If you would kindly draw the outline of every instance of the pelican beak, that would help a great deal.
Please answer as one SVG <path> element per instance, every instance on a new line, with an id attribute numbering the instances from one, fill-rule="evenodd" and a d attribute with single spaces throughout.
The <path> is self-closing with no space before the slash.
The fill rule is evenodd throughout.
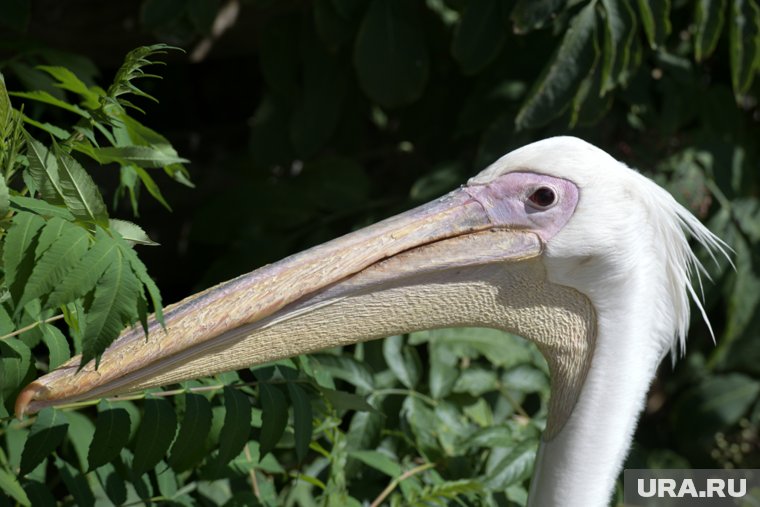
<path id="1" fill-rule="evenodd" d="M 241 368 L 331 347 L 407 332 L 440 327 L 480 325 L 498 327 L 531 335 L 525 310 L 538 304 L 524 298 L 527 288 L 538 299 L 545 276 L 538 258 L 544 248 L 538 235 L 516 227 L 506 211 L 499 208 L 499 179 L 490 184 L 461 188 L 433 202 L 284 259 L 194 295 L 165 309 L 165 329 L 152 318 L 147 339 L 140 328 L 127 329 L 103 354 L 96 370 L 94 360 L 80 368 L 79 356 L 28 385 L 17 398 L 16 413 L 20 416 L 49 406 L 134 391 Z M 570 313 L 588 311 L 568 305 Z"/>

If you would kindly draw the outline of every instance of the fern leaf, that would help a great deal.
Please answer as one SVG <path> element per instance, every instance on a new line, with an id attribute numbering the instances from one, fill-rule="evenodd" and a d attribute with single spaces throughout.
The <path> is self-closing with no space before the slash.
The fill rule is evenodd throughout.
<path id="1" fill-rule="evenodd" d="M 37 247 L 36 260 L 33 270 L 27 281 L 23 294 L 19 301 L 17 310 L 33 299 L 44 296 L 52 291 L 63 279 L 67 272 L 71 270 L 88 249 L 89 241 L 89 235 L 85 230 L 59 218 L 54 218 L 49 221 L 41 232 Z"/>
<path id="2" fill-rule="evenodd" d="M 58 162 L 61 189 L 66 206 L 76 218 L 88 222 L 93 222 L 104 227 L 108 226 L 108 216 L 104 202 L 98 188 L 82 166 L 69 154 L 54 144 L 55 155 Z"/>
<path id="3" fill-rule="evenodd" d="M 149 46 L 145 46 L 137 48 L 128 53 L 122 65 L 115 76 L 113 84 L 109 88 L 107 92 L 108 97 L 117 98 L 119 102 L 128 107 L 133 105 L 117 97 L 127 94 L 132 94 L 145 97 L 155 101 L 156 99 L 136 87 L 131 81 L 138 78 L 157 78 L 157 76 L 143 72 L 144 67 L 164 63 L 151 60 L 151 57 L 164 54 L 170 49 L 180 49 L 175 47 L 164 44 L 156 44 Z"/>
<path id="4" fill-rule="evenodd" d="M 34 264 L 34 253 L 39 232 L 45 223 L 43 219 L 35 214 L 19 212 L 13 217 L 13 222 L 6 235 L 3 247 L 3 258 L 5 274 L 5 284 L 10 293 L 13 300 L 17 302 Z"/>
<path id="5" fill-rule="evenodd" d="M 133 324 L 137 318 L 136 302 L 140 291 L 140 282 L 131 270 L 128 262 L 124 257 L 122 248 L 116 248 L 114 258 L 96 284 L 92 302 L 86 313 L 86 319 L 85 334 L 83 340 L 82 365 L 95 358 L 97 363 L 101 354 L 120 333 L 126 324 Z"/>

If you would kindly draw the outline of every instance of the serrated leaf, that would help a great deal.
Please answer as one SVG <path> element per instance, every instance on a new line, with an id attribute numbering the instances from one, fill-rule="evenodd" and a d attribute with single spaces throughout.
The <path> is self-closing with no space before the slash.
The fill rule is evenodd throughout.
<path id="1" fill-rule="evenodd" d="M 107 228 L 108 220 L 108 214 L 101 195 L 97 186 L 81 165 L 68 153 L 54 145 L 54 152 L 57 159 L 61 190 L 65 204 L 75 217 L 81 220 L 95 223 Z"/>
<path id="2" fill-rule="evenodd" d="M 45 223 L 43 219 L 36 215 L 28 213 L 17 213 L 13 218 L 12 224 L 4 238 L 3 257 L 5 276 L 5 285 L 14 301 L 18 301 L 28 278 L 33 268 L 34 258 L 34 252 L 38 238 L 38 233 Z"/>
<path id="3" fill-rule="evenodd" d="M 43 200 L 39 199 L 21 196 L 10 196 L 11 208 L 16 211 L 22 211 L 40 215 L 44 217 L 58 217 L 68 221 L 74 221 L 73 215 L 65 208 L 53 205 Z"/>
<path id="4" fill-rule="evenodd" d="M 485 483 L 486 488 L 492 491 L 503 491 L 509 486 L 517 483 L 527 478 L 531 474 L 535 460 L 536 454 L 536 442 L 529 440 L 518 444 L 497 464 L 493 468 L 487 477 Z"/>
<path id="5" fill-rule="evenodd" d="M 29 161 L 29 172 L 36 187 L 42 198 L 49 203 L 63 205 L 64 199 L 59 176 L 58 163 L 53 153 L 26 132 L 27 157 Z"/>
<path id="6" fill-rule="evenodd" d="M 68 341 L 61 331 L 57 328 L 49 324 L 42 324 L 40 327 L 43 341 L 48 349 L 49 355 L 48 369 L 53 370 L 66 361 L 71 357 Z"/>
<path id="7" fill-rule="evenodd" d="M 371 371 L 367 365 L 353 358 L 346 356 L 321 353 L 313 354 L 313 358 L 319 362 L 320 370 L 325 371 L 335 378 L 341 379 L 367 391 L 372 391 L 375 387 L 373 375 Z"/>
<path id="8" fill-rule="evenodd" d="M 27 124 L 35 127 L 49 134 L 62 141 L 66 140 L 70 137 L 70 133 L 66 130 L 48 122 L 41 122 L 33 119 L 22 113 L 23 122 Z"/>
<path id="9" fill-rule="evenodd" d="M 154 281 L 148 273 L 146 268 L 133 249 L 122 245 L 120 248 L 132 271 L 142 285 L 148 292 L 157 321 L 163 326 L 164 322 L 161 294 L 157 286 Z"/>
<path id="10" fill-rule="evenodd" d="M 122 408 L 106 408 L 112 405 L 108 402 L 102 402 L 100 407 L 95 426 L 95 431 L 87 455 L 88 472 L 94 470 L 116 459 L 120 454 L 121 450 L 128 442 L 131 432 L 131 420 L 128 412 Z"/>
<path id="11" fill-rule="evenodd" d="M 201 461 L 206 452 L 205 446 L 198 444 L 205 441 L 211 428 L 212 410 L 210 402 L 204 396 L 188 393 L 185 396 L 185 411 L 176 440 L 172 446 L 168 461 L 169 465 L 178 472 L 189 469 Z"/>
<path id="12" fill-rule="evenodd" d="M 368 96 L 382 106 L 389 107 L 397 107 L 415 102 L 421 95 L 428 80 L 429 68 L 429 56 L 427 47 L 421 31 L 415 26 L 408 11 L 412 8 L 410 3 L 405 0 L 372 0 L 362 21 L 356 40 L 354 52 L 354 63 L 361 87 Z"/>
<path id="13" fill-rule="evenodd" d="M 511 18 L 514 24 L 514 31 L 519 34 L 528 32 L 542 27 L 566 2 L 566 0 L 518 0 L 515 5 L 511 14 Z"/>
<path id="14" fill-rule="evenodd" d="M 534 128 L 545 124 L 566 109 L 575 94 L 580 83 L 588 74 L 594 63 L 596 57 L 595 36 L 596 17 L 595 2 L 591 2 L 573 17 L 558 48 L 523 104 L 515 121 L 517 128 Z"/>
<path id="15" fill-rule="evenodd" d="M 701 61 L 710 56 L 716 48 L 721 34 L 725 16 L 725 0 L 697 0 L 695 3 L 695 20 L 696 30 L 694 43 L 695 59 Z"/>
<path id="16" fill-rule="evenodd" d="M 731 0 L 729 36 L 730 64 L 732 81 L 734 92 L 737 96 L 744 94 L 749 90 L 753 82 L 756 72 L 760 66 L 760 8 L 754 0 Z"/>
<path id="17" fill-rule="evenodd" d="M 116 248 L 110 263 L 101 277 L 96 284 L 92 302 L 86 312 L 85 329 L 83 340 L 82 365 L 94 358 L 98 361 L 100 355 L 120 333 L 126 324 L 131 324 L 138 319 L 137 302 L 140 292 L 140 282 L 131 269 L 121 249 Z"/>
<path id="18" fill-rule="evenodd" d="M 109 219 L 109 228 L 120 235 L 124 240 L 131 244 L 139 244 L 153 246 L 159 245 L 150 239 L 145 231 L 138 225 L 132 222 L 116 219 Z"/>
<path id="19" fill-rule="evenodd" d="M 8 188 L 4 178 L 0 177 L 0 217 L 4 217 L 8 212 L 10 208 L 10 197 Z"/>
<path id="20" fill-rule="evenodd" d="M 75 149 L 90 156 L 101 164 L 113 163 L 113 162 L 125 165 L 133 164 L 145 168 L 158 168 L 177 163 L 185 163 L 189 162 L 188 160 L 169 153 L 159 148 L 151 146 L 126 146 L 104 147 L 94 147 L 88 144 L 85 144 L 75 146 Z"/>
<path id="21" fill-rule="evenodd" d="M 160 189 L 148 172 L 141 167 L 134 165 L 135 166 L 130 166 L 135 172 L 146 189 L 150 194 L 153 197 L 164 206 L 167 210 L 171 211 L 172 209 L 161 193 Z"/>
<path id="22" fill-rule="evenodd" d="M 224 391 L 225 414 L 224 423 L 219 440 L 219 453 L 217 457 L 217 463 L 225 465 L 240 453 L 248 440 L 250 431 L 252 414 L 250 401 L 244 393 L 230 386 L 225 386 Z M 281 427 L 284 431 L 285 422 Z"/>
<path id="23" fill-rule="evenodd" d="M 13 110 L 8 93 L 4 78 L 1 72 L 0 75 L 0 132 L 4 132 L 10 125 L 12 120 Z"/>
<path id="24" fill-rule="evenodd" d="M 86 107 L 90 109 L 97 109 L 100 105 L 99 101 L 100 95 L 93 89 L 91 89 L 83 82 L 70 70 L 64 67 L 56 66 L 39 66 L 36 68 L 47 73 L 59 81 L 54 86 L 70 91 L 79 95 L 83 98 Z"/>
<path id="25" fill-rule="evenodd" d="M 175 437 L 177 421 L 173 407 L 168 401 L 162 398 L 147 398 L 144 404 L 143 418 L 136 436 L 134 455 L 132 470 L 138 476 L 155 467 L 166 453 Z"/>
<path id="26" fill-rule="evenodd" d="M 292 382 L 288 382 L 287 387 L 293 409 L 295 448 L 299 463 L 302 463 L 308 451 L 312 436 L 312 409 L 310 399 L 302 387 Z"/>
<path id="27" fill-rule="evenodd" d="M 89 248 L 90 236 L 84 229 L 59 218 L 51 218 L 42 230 L 39 239 L 35 265 L 28 279 L 21 297 L 18 302 L 19 309 L 32 300 L 43 296 L 51 292 L 80 259 Z"/>
<path id="28" fill-rule="evenodd" d="M 402 336 L 393 336 L 383 340 L 383 352 L 387 365 L 402 384 L 411 389 L 415 387 L 420 380 L 421 372 L 421 361 L 415 349 L 404 344 L 404 340 Z"/>
<path id="29" fill-rule="evenodd" d="M 90 248 L 82 257 L 62 282 L 53 292 L 48 299 L 47 306 L 56 307 L 69 303 L 93 290 L 103 274 L 116 259 L 118 247 L 116 242 L 104 231 L 98 228 L 95 235 L 95 241 Z"/>
<path id="30" fill-rule="evenodd" d="M 455 30 L 451 48 L 452 54 L 464 74 L 474 74 L 480 71 L 495 59 L 501 50 L 506 39 L 506 35 L 502 21 L 503 0 L 482 0 L 468 3 L 460 21 Z"/>
<path id="31" fill-rule="evenodd" d="M 9 92 L 9 95 L 16 97 L 28 99 L 48 104 L 68 111 L 76 114 L 84 118 L 90 119 L 90 113 L 79 107 L 57 98 L 45 91 L 39 91 L 23 92 Z"/>
<path id="32" fill-rule="evenodd" d="M 26 507 L 31 507 L 31 502 L 27 494 L 20 485 L 16 476 L 1 468 L 0 469 L 0 490 L 21 504 Z"/>
<path id="33" fill-rule="evenodd" d="M 369 450 L 362 450 L 360 451 L 350 451 L 349 456 L 358 460 L 390 477 L 395 478 L 399 477 L 403 470 L 396 460 L 381 452 Z"/>
<path id="34" fill-rule="evenodd" d="M 21 457 L 20 470 L 20 475 L 26 475 L 46 459 L 62 441 L 66 434 L 68 426 L 68 422 L 63 412 L 49 407 L 43 409 L 38 413 L 37 417 L 28 434 Z"/>
<path id="35" fill-rule="evenodd" d="M 638 0 L 638 4 L 640 16 L 650 47 L 654 49 L 661 46 L 671 31 L 670 14 L 670 0 Z"/>
<path id="36" fill-rule="evenodd" d="M 275 448 L 286 428 L 288 416 L 288 408 L 285 396 L 279 389 L 262 381 L 259 385 L 259 396 L 262 409 L 262 426 L 259 439 L 260 447 L 260 455 L 262 458 L 268 453 Z"/>

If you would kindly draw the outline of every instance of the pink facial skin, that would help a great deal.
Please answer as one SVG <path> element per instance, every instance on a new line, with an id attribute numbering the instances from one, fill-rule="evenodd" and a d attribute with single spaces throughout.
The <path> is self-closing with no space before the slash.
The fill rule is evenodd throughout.
<path id="1" fill-rule="evenodd" d="M 482 205 L 491 222 L 497 225 L 510 225 L 517 229 L 527 229 L 537 234 L 546 243 L 563 228 L 573 214 L 578 203 L 579 193 L 577 186 L 568 180 L 530 172 L 509 172 L 486 184 L 472 184 L 461 189 Z M 540 196 L 546 197 L 547 193 L 545 189 L 549 189 L 555 196 L 553 204 L 542 206 L 532 201 L 531 196 L 537 201 Z M 535 194 L 540 190 L 541 194 Z"/>

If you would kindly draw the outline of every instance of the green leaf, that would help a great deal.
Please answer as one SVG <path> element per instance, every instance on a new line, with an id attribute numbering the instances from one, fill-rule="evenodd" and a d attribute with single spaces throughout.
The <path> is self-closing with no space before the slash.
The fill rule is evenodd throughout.
<path id="1" fill-rule="evenodd" d="M 56 409 L 48 407 L 40 411 L 28 434 L 21 458 L 20 475 L 26 475 L 37 467 L 43 460 L 47 458 L 62 441 L 67 431 L 68 423 L 64 413 Z"/>
<path id="2" fill-rule="evenodd" d="M 319 362 L 320 369 L 329 373 L 332 377 L 344 380 L 364 390 L 369 391 L 374 390 L 375 386 L 373 375 L 371 371 L 367 365 L 349 356 L 318 353 L 311 356 Z"/>
<path id="3" fill-rule="evenodd" d="M 501 9 L 504 2 L 500 0 L 483 0 L 468 3 L 460 22 L 457 26 L 452 41 L 452 54 L 464 74 L 474 74 L 480 71 L 495 59 L 501 50 L 506 39 L 506 32 L 502 23 Z"/>
<path id="4" fill-rule="evenodd" d="M 92 507 L 95 503 L 95 499 L 84 475 L 80 474 L 71 464 L 57 457 L 56 456 L 55 463 L 61 477 L 66 487 L 73 497 L 75 505 L 79 507 Z"/>
<path id="5" fill-rule="evenodd" d="M 320 385 L 319 389 L 327 401 L 331 404 L 333 408 L 339 411 L 355 410 L 365 412 L 378 412 L 375 408 L 366 401 L 365 397 L 354 394 L 322 387 Z"/>
<path id="6" fill-rule="evenodd" d="M 669 0 L 638 0 L 638 5 L 641 19 L 650 47 L 654 49 L 662 45 L 671 31 L 670 14 L 671 5 Z"/>
<path id="7" fill-rule="evenodd" d="M 422 94 L 428 79 L 430 62 L 427 47 L 422 33 L 414 23 L 411 3 L 404 0 L 372 0 L 359 28 L 354 51 L 354 62 L 360 85 L 364 91 L 372 100 L 385 107 L 397 107 L 415 102 Z"/>
<path id="8" fill-rule="evenodd" d="M 166 400 L 162 398 L 146 398 L 144 405 L 144 413 L 136 438 L 132 470 L 138 476 L 155 467 L 165 454 L 174 439 L 177 426 L 177 419 L 172 405 Z"/>
<path id="9" fill-rule="evenodd" d="M 436 399 L 440 399 L 449 395 L 459 376 L 459 371 L 456 366 L 460 358 L 445 345 L 432 341 L 429 345 L 430 364 L 429 373 L 429 385 L 431 396 Z"/>
<path id="10" fill-rule="evenodd" d="M 312 436 L 312 409 L 309 397 L 303 389 L 299 385 L 292 382 L 287 382 L 287 388 L 293 409 L 295 448 L 299 463 L 302 463 L 308 451 Z"/>
<path id="11" fill-rule="evenodd" d="M 19 300 L 27 280 L 32 271 L 34 262 L 34 253 L 39 232 L 45 223 L 41 217 L 28 213 L 18 212 L 13 218 L 12 224 L 4 238 L 3 251 L 3 257 L 5 276 L 5 284 L 15 301 Z"/>
<path id="12" fill-rule="evenodd" d="M 261 433 L 259 438 L 260 446 L 260 455 L 262 458 L 268 453 L 273 450 L 283 434 L 287 424 L 288 414 L 288 409 L 286 399 L 283 393 L 277 388 L 264 382 L 259 382 L 259 395 L 262 408 L 262 424 Z"/>
<path id="13" fill-rule="evenodd" d="M 390 477 L 395 478 L 399 477 L 403 471 L 396 459 L 390 457 L 382 452 L 369 450 L 364 450 L 362 451 L 350 451 L 349 455 L 354 458 L 379 471 Z"/>
<path id="14" fill-rule="evenodd" d="M 511 14 L 511 18 L 514 24 L 514 32 L 518 34 L 526 33 L 533 30 L 543 27 L 546 22 L 566 3 L 566 0 L 518 0 L 513 9 Z"/>
<path id="15" fill-rule="evenodd" d="M 49 297 L 47 303 L 48 307 L 57 307 L 69 303 L 93 290 L 103 274 L 113 263 L 118 261 L 117 244 L 106 232 L 98 228 L 95 235 L 95 241 L 90 248 L 82 257 L 62 282 Z"/>
<path id="16" fill-rule="evenodd" d="M 612 89 L 623 80 L 623 72 L 627 69 L 630 59 L 630 49 L 636 30 L 636 21 L 634 12 L 629 0 L 600 0 L 603 7 L 605 23 L 604 27 L 603 56 L 601 72 L 603 94 Z"/>
<path id="17" fill-rule="evenodd" d="M 21 297 L 18 303 L 18 307 L 23 307 L 26 303 L 49 293 L 62 281 L 64 277 L 80 259 L 89 248 L 90 235 L 84 229 L 62 219 L 53 217 L 49 220 L 41 232 L 38 245 L 35 265 L 29 277 Z"/>
<path id="18" fill-rule="evenodd" d="M 7 403 L 13 401 L 23 385 L 26 381 L 32 367 L 31 358 L 31 351 L 22 341 L 16 338 L 8 338 L 10 339 L 0 340 L 0 388 L 1 400 Z"/>
<path id="19" fill-rule="evenodd" d="M 117 459 L 122 449 L 127 443 L 131 433 L 131 420 L 128 412 L 122 408 L 111 408 L 110 402 L 102 401 L 99 407 L 100 408 L 96 422 L 94 435 L 90 444 L 87 456 L 88 471 L 94 470 Z"/>
<path id="20" fill-rule="evenodd" d="M 50 204 L 44 200 L 21 196 L 11 196 L 10 201 L 12 209 L 16 211 L 21 211 L 40 215 L 47 218 L 54 217 L 62 218 L 68 221 L 73 221 L 74 217 L 67 209 Z"/>
<path id="21" fill-rule="evenodd" d="M 729 36 L 730 48 L 730 62 L 732 82 L 735 95 L 742 95 L 750 89 L 756 73 L 760 65 L 760 9 L 754 0 L 731 0 Z"/>
<path id="22" fill-rule="evenodd" d="M 219 453 L 216 461 L 221 465 L 226 464 L 238 455 L 244 448 L 250 434 L 252 415 L 251 405 L 247 395 L 233 387 L 225 386 L 224 391 L 225 414 L 224 423 L 219 440 Z M 283 421 L 281 430 L 286 424 Z"/>
<path id="23" fill-rule="evenodd" d="M 508 486 L 519 483 L 529 477 L 533 469 L 536 455 L 536 442 L 529 440 L 518 444 L 502 459 L 493 467 L 486 478 L 485 485 L 490 491 L 504 491 Z"/>
<path id="24" fill-rule="evenodd" d="M 53 370 L 68 360 L 71 356 L 68 341 L 62 332 L 56 327 L 49 324 L 43 324 L 39 327 L 42 332 L 42 338 L 49 352 L 48 371 Z"/>
<path id="25" fill-rule="evenodd" d="M 211 428 L 212 410 L 210 402 L 204 397 L 198 394 L 186 393 L 185 398 L 185 413 L 182 420 L 177 437 L 171 449 L 168 462 L 171 467 L 178 472 L 184 471 L 196 466 L 206 454 L 206 449 L 202 444 L 207 438 Z"/>
<path id="26" fill-rule="evenodd" d="M 31 507 L 31 501 L 19 483 L 16 475 L 10 473 L 4 469 L 0 468 L 0 490 L 12 498 L 20 504 L 26 507 Z"/>
<path id="27" fill-rule="evenodd" d="M 141 227 L 134 223 L 127 221 L 115 219 L 109 219 L 109 229 L 119 234 L 124 240 L 130 244 L 139 244 L 153 246 L 159 245 L 153 241 L 152 241 Z"/>
<path id="28" fill-rule="evenodd" d="M 96 284 L 92 302 L 86 313 L 85 333 L 83 339 L 82 364 L 86 364 L 90 359 L 96 358 L 96 362 L 101 354 L 120 333 L 126 324 L 131 324 L 138 319 L 137 302 L 141 291 L 140 282 L 131 269 L 120 248 L 116 248 L 110 263 L 101 277 Z"/>
<path id="29" fill-rule="evenodd" d="M 415 349 L 404 344 L 404 340 L 402 336 L 393 336 L 383 340 L 383 353 L 387 364 L 396 377 L 407 387 L 411 389 L 415 387 L 420 380 L 421 372 L 421 361 Z"/>
<path id="30" fill-rule="evenodd" d="M 148 292 L 151 299 L 153 310 L 156 316 L 156 320 L 163 326 L 164 322 L 161 294 L 157 286 L 148 273 L 146 268 L 133 249 L 132 249 L 121 244 L 120 249 L 128 263 L 133 273 Z"/>
<path id="31" fill-rule="evenodd" d="M 171 207 L 162 195 L 158 186 L 148 172 L 144 169 L 138 166 L 125 166 L 127 167 L 131 167 L 136 173 L 140 180 L 152 197 L 153 197 L 164 206 L 167 210 L 171 211 Z"/>
<path id="32" fill-rule="evenodd" d="M 68 111 L 76 114 L 84 118 L 90 119 L 90 113 L 79 107 L 57 98 L 45 91 L 41 91 L 24 92 L 9 92 L 9 95 L 16 97 L 32 100 L 48 104 Z"/>
<path id="33" fill-rule="evenodd" d="M 595 46 L 595 29 L 596 23 L 595 2 L 591 2 L 572 18 L 560 45 L 539 78 L 523 104 L 515 121 L 517 128 L 534 128 L 545 124 L 566 109 L 576 92 L 582 80 L 587 76 L 595 61 L 597 50 Z"/>
<path id="34" fill-rule="evenodd" d="M 8 212 L 10 208 L 10 197 L 8 188 L 4 178 L 0 177 L 0 217 L 4 217 Z"/>
<path id="35" fill-rule="evenodd" d="M 46 147 L 26 133 L 27 155 L 29 162 L 29 172 L 36 187 L 43 199 L 49 203 L 62 205 L 65 203 L 59 175 L 57 158 Z"/>
<path id="36" fill-rule="evenodd" d="M 97 88 L 91 89 L 83 82 L 70 70 L 64 67 L 54 66 L 38 66 L 37 68 L 49 74 L 59 81 L 54 86 L 70 91 L 79 95 L 83 98 L 85 107 L 89 109 L 97 109 L 100 105 L 100 97 L 103 95 L 95 91 Z"/>
<path id="37" fill-rule="evenodd" d="M 61 191 L 66 206 L 76 218 L 88 222 L 93 222 L 104 227 L 108 226 L 108 216 L 106 208 L 98 188 L 82 166 L 68 153 L 54 145 L 54 150 L 58 164 Z"/>
<path id="38" fill-rule="evenodd" d="M 94 147 L 88 144 L 82 143 L 73 146 L 76 150 L 86 154 L 102 164 L 113 163 L 113 162 L 125 165 L 133 164 L 145 168 L 160 168 L 171 164 L 188 162 L 188 160 L 167 152 L 160 147 L 146 146 L 127 146 L 105 147 Z"/>
<path id="39" fill-rule="evenodd" d="M 695 59 L 701 61 L 709 57 L 715 49 L 718 43 L 721 34 L 725 16 L 725 0 L 697 0 L 695 3 L 695 20 L 696 30 L 694 43 Z"/>
<path id="40" fill-rule="evenodd" d="M 48 122 L 43 122 L 37 121 L 31 118 L 24 114 L 22 114 L 23 122 L 27 124 L 35 127 L 53 136 L 59 140 L 63 141 L 67 140 L 70 136 L 69 131 L 52 124 Z"/>
<path id="41" fill-rule="evenodd" d="M 66 414 L 69 424 L 67 435 L 67 439 L 73 448 L 79 463 L 79 469 L 84 470 L 88 469 L 88 452 L 95 430 L 95 426 L 89 417 L 78 411 L 68 411 Z"/>

